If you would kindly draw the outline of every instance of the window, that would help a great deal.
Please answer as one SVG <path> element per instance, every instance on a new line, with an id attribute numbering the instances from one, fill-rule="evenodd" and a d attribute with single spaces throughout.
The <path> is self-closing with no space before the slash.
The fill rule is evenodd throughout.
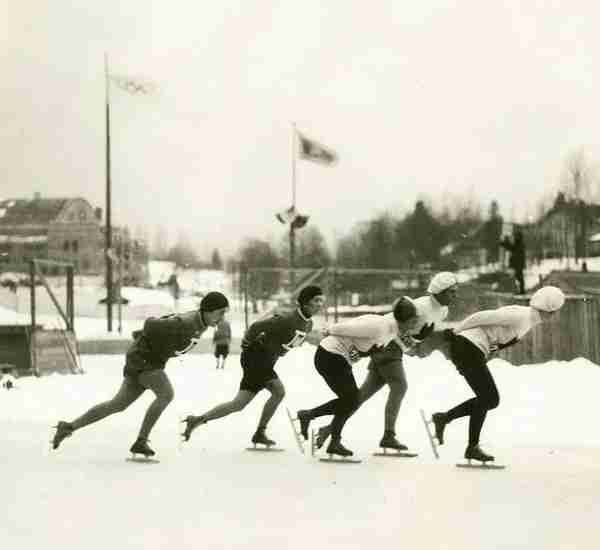
<path id="1" fill-rule="evenodd" d="M 76 254 L 78 253 L 78 242 L 79 241 L 75 240 L 71 242 L 73 252 Z"/>
<path id="2" fill-rule="evenodd" d="M 63 250 L 66 252 L 70 251 L 69 250 L 69 241 L 65 241 L 63 245 Z"/>

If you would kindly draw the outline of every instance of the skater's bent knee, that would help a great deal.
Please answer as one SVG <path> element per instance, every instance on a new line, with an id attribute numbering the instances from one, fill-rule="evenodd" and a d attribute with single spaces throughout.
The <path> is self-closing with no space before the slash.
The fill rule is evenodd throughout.
<path id="1" fill-rule="evenodd" d="M 390 395 L 400 398 L 404 397 L 407 391 L 407 385 L 405 382 L 397 381 L 389 384 Z"/>
<path id="2" fill-rule="evenodd" d="M 488 410 L 494 409 L 498 407 L 500 402 L 500 398 L 497 394 L 495 395 L 490 397 L 490 398 L 487 403 L 488 407 Z"/>

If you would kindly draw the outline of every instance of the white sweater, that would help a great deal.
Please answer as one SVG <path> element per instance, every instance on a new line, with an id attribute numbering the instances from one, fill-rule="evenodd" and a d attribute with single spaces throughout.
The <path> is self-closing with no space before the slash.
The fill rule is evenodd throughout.
<path id="1" fill-rule="evenodd" d="M 357 362 L 361 357 L 360 353 L 366 353 L 374 346 L 385 346 L 392 340 L 398 337 L 398 326 L 393 316 L 372 314 L 367 314 L 349 320 L 334 324 L 327 329 L 328 335 L 320 341 L 320 346 L 328 351 L 343 356 L 351 364 Z"/>
<path id="2" fill-rule="evenodd" d="M 454 329 L 455 333 L 468 339 L 480 349 L 486 357 L 492 352 L 518 341 L 536 325 L 542 322 L 539 312 L 528 306 L 511 305 L 492 310 L 485 310 L 472 314 L 457 325 Z"/>

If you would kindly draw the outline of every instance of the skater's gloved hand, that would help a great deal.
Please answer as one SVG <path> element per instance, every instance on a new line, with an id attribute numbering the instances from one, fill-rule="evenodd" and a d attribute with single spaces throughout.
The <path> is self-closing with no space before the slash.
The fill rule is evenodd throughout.
<path id="1" fill-rule="evenodd" d="M 413 337 L 416 341 L 421 342 L 427 338 L 433 332 L 434 328 L 434 323 L 428 323 L 430 324 L 425 324 L 420 331 L 420 332 L 413 336 Z"/>
<path id="2" fill-rule="evenodd" d="M 443 330 L 443 336 L 444 340 L 451 341 L 456 335 L 453 330 L 454 329 L 448 328 Z"/>

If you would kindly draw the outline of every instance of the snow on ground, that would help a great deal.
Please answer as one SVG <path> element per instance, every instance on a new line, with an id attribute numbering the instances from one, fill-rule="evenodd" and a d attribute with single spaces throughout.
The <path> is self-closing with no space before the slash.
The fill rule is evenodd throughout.
<path id="1" fill-rule="evenodd" d="M 52 426 L 58 419 L 72 419 L 97 402 L 110 397 L 121 383 L 121 356 L 83 356 L 86 374 L 18 379 L 18 389 L 0 392 L 0 439 L 3 482 L 0 494 L 0 546 L 16 550 L 59 547 L 63 550 L 242 548 L 279 549 L 396 547 L 420 549 L 591 549 L 597 547 L 597 488 L 600 482 L 600 434 L 593 409 L 600 384 L 600 369 L 583 359 L 517 368 L 497 359 L 490 363 L 502 397 L 500 408 L 489 414 L 481 443 L 509 467 L 503 471 L 458 470 L 454 465 L 464 450 L 467 426 L 463 419 L 450 425 L 440 461 L 433 459 L 417 409 L 442 410 L 471 395 L 463 379 L 439 353 L 425 359 L 407 358 L 409 389 L 401 413 L 397 435 L 420 453 L 417 459 L 389 459 L 369 456 L 381 436 L 385 389 L 375 396 L 348 422 L 343 441 L 365 460 L 360 464 L 325 464 L 298 453 L 283 407 L 277 412 L 267 432 L 285 448 L 285 453 L 250 453 L 245 451 L 267 394 L 262 393 L 244 411 L 199 428 L 181 451 L 177 437 L 179 415 L 200 413 L 235 394 L 240 380 L 239 356 L 231 356 L 224 371 L 215 371 L 211 355 L 189 355 L 172 361 L 167 368 L 175 389 L 175 400 L 160 419 L 151 437 L 162 462 L 156 465 L 134 464 L 124 461 L 151 395 L 146 394 L 126 411 L 76 433 L 55 452 L 47 450 Z M 312 366 L 313 346 L 307 345 L 283 357 L 277 369 L 288 390 L 285 404 L 292 409 L 314 406 L 332 395 Z M 366 373 L 364 360 L 353 370 L 360 382 Z"/>

